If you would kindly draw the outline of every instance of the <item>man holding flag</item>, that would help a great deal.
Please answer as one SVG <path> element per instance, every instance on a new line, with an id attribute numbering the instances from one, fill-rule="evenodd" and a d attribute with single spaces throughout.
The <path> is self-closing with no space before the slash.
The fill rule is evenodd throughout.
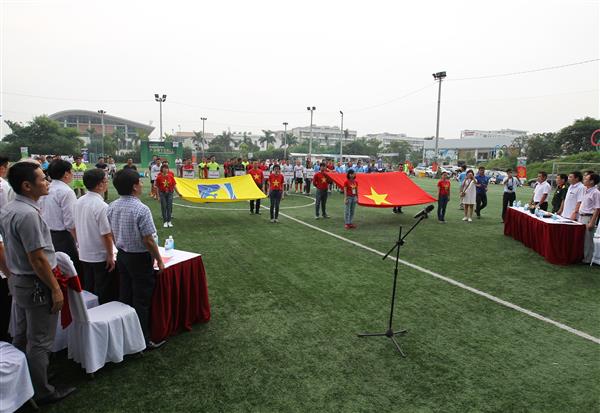
<path id="1" fill-rule="evenodd" d="M 313 180 L 313 184 L 316 188 L 315 219 L 320 219 L 319 212 L 320 207 L 321 209 L 323 218 L 329 218 L 326 212 L 326 205 L 328 194 L 328 189 L 329 185 L 332 181 L 326 174 L 326 165 L 323 161 L 320 165 L 320 171 L 314 174 Z"/>

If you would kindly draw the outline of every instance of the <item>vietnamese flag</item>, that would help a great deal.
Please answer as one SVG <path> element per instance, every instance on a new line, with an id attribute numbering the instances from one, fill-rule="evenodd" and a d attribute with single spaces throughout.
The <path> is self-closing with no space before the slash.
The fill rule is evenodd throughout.
<path id="1" fill-rule="evenodd" d="M 404 172 L 386 172 L 384 173 L 360 173 L 356 174 L 356 180 L 358 184 L 358 204 L 362 206 L 385 208 L 388 207 L 396 207 L 416 205 L 431 203 L 437 200 L 415 184 Z M 334 173 L 326 173 L 341 188 L 347 179 L 346 174 Z"/>

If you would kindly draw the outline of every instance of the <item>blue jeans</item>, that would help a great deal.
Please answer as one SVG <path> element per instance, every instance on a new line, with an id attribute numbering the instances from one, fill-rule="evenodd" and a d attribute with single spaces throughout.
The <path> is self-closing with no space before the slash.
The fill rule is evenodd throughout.
<path id="1" fill-rule="evenodd" d="M 445 221 L 446 206 L 447 206 L 449 200 L 447 196 L 440 196 L 438 200 L 438 210 L 437 212 L 439 221 Z"/>
<path id="2" fill-rule="evenodd" d="M 354 214 L 357 202 L 357 197 L 355 196 L 348 196 L 347 198 L 347 202 L 345 205 L 345 224 L 347 225 L 352 224 Z"/>
<path id="3" fill-rule="evenodd" d="M 315 204 L 315 214 L 318 218 L 319 214 L 319 209 L 321 209 L 323 217 L 327 217 L 326 208 L 326 204 L 328 196 L 328 192 L 327 189 L 321 190 L 323 189 L 316 189 Z"/>
<path id="4" fill-rule="evenodd" d="M 279 207 L 282 196 L 282 191 L 280 190 L 271 190 L 269 194 L 270 202 L 270 215 L 271 219 L 278 219 L 279 211 Z"/>
<path id="5" fill-rule="evenodd" d="M 159 191 L 161 210 L 163 222 L 170 222 L 171 220 L 173 201 L 173 192 L 161 192 Z"/>

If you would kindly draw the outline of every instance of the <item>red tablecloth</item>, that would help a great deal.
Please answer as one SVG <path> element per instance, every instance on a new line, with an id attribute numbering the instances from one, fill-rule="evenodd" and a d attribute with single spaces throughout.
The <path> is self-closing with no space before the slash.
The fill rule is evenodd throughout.
<path id="1" fill-rule="evenodd" d="M 154 342 L 158 342 L 183 330 L 191 330 L 193 324 L 210 321 L 210 309 L 205 271 L 201 255 L 187 260 L 173 265 L 165 269 L 161 276 L 157 277 L 156 284 L 152 300 L 151 315 L 151 337 Z"/>
<path id="2" fill-rule="evenodd" d="M 540 254 L 549 262 L 553 264 L 565 265 L 577 263 L 581 261 L 583 257 L 585 226 L 581 225 L 552 223 L 545 222 L 528 213 L 519 211 L 512 208 L 508 208 L 504 221 L 504 234 L 522 242 L 526 246 L 531 248 Z"/>

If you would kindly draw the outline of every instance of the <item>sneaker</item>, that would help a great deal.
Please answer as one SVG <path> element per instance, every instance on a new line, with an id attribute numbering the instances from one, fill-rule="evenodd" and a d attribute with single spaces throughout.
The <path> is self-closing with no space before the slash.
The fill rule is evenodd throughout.
<path id="1" fill-rule="evenodd" d="M 164 222 L 163 226 L 164 228 L 168 228 L 168 222 Z"/>
<path id="2" fill-rule="evenodd" d="M 173 225 L 171 221 L 168 222 L 168 227 L 173 227 Z"/>
<path id="3" fill-rule="evenodd" d="M 356 225 L 352 224 L 349 224 L 350 228 L 352 229 L 356 229 L 357 228 Z"/>
<path id="4" fill-rule="evenodd" d="M 324 220 L 325 219 L 329 219 L 331 217 L 328 215 L 323 215 Z"/>
<path id="5" fill-rule="evenodd" d="M 274 223 L 279 223 L 278 219 L 274 219 Z"/>
<path id="6" fill-rule="evenodd" d="M 470 218 L 468 218 L 468 222 L 472 222 L 472 219 Z"/>
<path id="7" fill-rule="evenodd" d="M 159 348 L 165 344 L 166 342 L 167 341 L 163 340 L 157 343 L 156 343 L 152 341 L 149 341 L 147 345 L 145 350 L 148 351 L 154 350 Z"/>
<path id="8" fill-rule="evenodd" d="M 250 214 L 254 214 L 254 212 L 252 211 L 250 211 Z"/>
<path id="9" fill-rule="evenodd" d="M 468 218 L 467 217 L 463 217 L 462 220 L 463 221 L 467 221 Z"/>
<path id="10" fill-rule="evenodd" d="M 320 219 L 320 216 L 315 216 L 315 219 L 318 220 Z"/>
<path id="11" fill-rule="evenodd" d="M 254 213 L 257 215 L 261 215 L 261 213 L 257 211 L 257 212 Z"/>
<path id="12" fill-rule="evenodd" d="M 347 230 L 352 228 L 349 224 L 345 224 L 344 226 L 345 230 L 346 228 Z"/>

